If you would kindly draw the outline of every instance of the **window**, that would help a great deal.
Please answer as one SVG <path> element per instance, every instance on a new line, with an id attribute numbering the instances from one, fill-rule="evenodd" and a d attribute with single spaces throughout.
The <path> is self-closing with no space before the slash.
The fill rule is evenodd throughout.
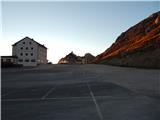
<path id="1" fill-rule="evenodd" d="M 31 62 L 35 62 L 35 59 L 32 59 Z"/>
<path id="2" fill-rule="evenodd" d="M 23 48 L 24 47 L 21 47 L 21 51 Z"/>
<path id="3" fill-rule="evenodd" d="M 22 43 L 25 44 L 25 42 Z"/>
<path id="4" fill-rule="evenodd" d="M 31 53 L 31 56 L 33 56 L 33 53 Z"/>
<path id="5" fill-rule="evenodd" d="M 20 59 L 17 61 L 22 62 L 23 62 L 23 59 Z"/>
<path id="6" fill-rule="evenodd" d="M 31 50 L 33 50 L 33 47 L 31 47 Z"/>
<path id="7" fill-rule="evenodd" d="M 24 54 L 27 56 L 28 56 L 28 53 Z"/>
<path id="8" fill-rule="evenodd" d="M 11 62 L 11 59 L 6 59 L 6 62 Z"/>
<path id="9" fill-rule="evenodd" d="M 32 44 L 32 42 L 29 42 L 29 44 Z"/>
<path id="10" fill-rule="evenodd" d="M 20 53 L 21 56 L 23 56 L 23 53 Z"/>
<path id="11" fill-rule="evenodd" d="M 29 62 L 29 59 L 25 59 L 25 62 Z"/>
<path id="12" fill-rule="evenodd" d="M 26 47 L 26 50 L 28 50 L 28 47 Z"/>

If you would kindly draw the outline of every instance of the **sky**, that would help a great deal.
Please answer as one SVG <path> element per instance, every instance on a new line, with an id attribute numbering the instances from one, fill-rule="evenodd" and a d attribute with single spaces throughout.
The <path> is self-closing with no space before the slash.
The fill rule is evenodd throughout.
<path id="1" fill-rule="evenodd" d="M 156 12 L 160 10 L 160 3 L 157 1 L 152 2 L 150 1 L 140 1 L 142 2 L 134 1 L 131 2 L 127 1 L 113 1 L 115 2 L 107 1 L 69 1 L 53 1 L 55 0 L 45 1 L 41 0 L 37 1 L 28 1 L 24 2 L 18 1 L 1 1 L 1 11 L 0 15 L 2 27 L 0 31 L 1 38 L 0 51 L 0 55 L 12 55 L 12 44 L 22 39 L 27 36 L 44 45 L 48 48 L 47 59 L 53 63 L 57 63 L 60 58 L 64 57 L 72 51 L 77 55 L 82 56 L 86 53 L 90 53 L 96 56 L 106 50 L 116 39 L 120 34 L 147 17 Z"/>

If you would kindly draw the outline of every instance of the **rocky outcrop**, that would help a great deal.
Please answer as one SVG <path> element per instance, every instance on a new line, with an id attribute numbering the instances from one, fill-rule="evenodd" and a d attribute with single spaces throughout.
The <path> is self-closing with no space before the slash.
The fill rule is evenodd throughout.
<path id="1" fill-rule="evenodd" d="M 96 58 L 91 54 L 89 53 L 84 54 L 86 55 L 84 56 L 78 56 L 76 55 L 72 52 L 70 53 L 63 58 L 60 59 L 58 63 L 59 64 L 88 64 Z"/>
<path id="2" fill-rule="evenodd" d="M 99 63 L 116 65 L 125 66 L 143 67 L 152 68 L 160 68 L 160 11 L 158 12 L 153 14 L 147 18 L 130 28 L 127 31 L 122 33 L 111 46 L 110 48 L 109 48 L 101 54 L 97 56 L 93 63 Z"/>
<path id="3" fill-rule="evenodd" d="M 77 58 L 77 56 L 72 52 L 70 53 L 63 58 L 60 59 L 58 63 L 59 64 L 76 64 Z"/>
<path id="4" fill-rule="evenodd" d="M 93 54 L 87 53 L 84 55 L 85 63 L 86 64 L 88 64 L 92 62 L 95 58 L 95 56 L 91 55 Z"/>

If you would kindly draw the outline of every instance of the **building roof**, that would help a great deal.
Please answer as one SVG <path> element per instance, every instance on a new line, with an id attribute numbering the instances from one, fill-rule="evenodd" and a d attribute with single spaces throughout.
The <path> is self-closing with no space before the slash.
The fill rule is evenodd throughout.
<path id="1" fill-rule="evenodd" d="M 19 58 L 16 56 L 1 56 L 1 58 Z"/>
<path id="2" fill-rule="evenodd" d="M 17 44 L 25 39 L 29 39 L 35 42 L 40 46 L 46 49 L 48 48 L 43 45 L 39 43 L 33 39 L 29 38 L 30 37 L 26 37 L 22 39 L 12 45 L 12 46 L 16 46 Z"/>

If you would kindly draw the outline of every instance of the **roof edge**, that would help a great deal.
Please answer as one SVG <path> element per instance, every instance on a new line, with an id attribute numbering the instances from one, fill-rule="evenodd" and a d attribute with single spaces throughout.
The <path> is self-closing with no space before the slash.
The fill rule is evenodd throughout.
<path id="1" fill-rule="evenodd" d="M 12 46 L 16 46 L 16 44 L 17 44 L 21 41 L 25 39 L 29 39 L 35 42 L 40 46 L 46 49 L 47 49 L 47 47 L 39 43 L 33 39 L 27 36 L 22 39 L 13 44 Z"/>

